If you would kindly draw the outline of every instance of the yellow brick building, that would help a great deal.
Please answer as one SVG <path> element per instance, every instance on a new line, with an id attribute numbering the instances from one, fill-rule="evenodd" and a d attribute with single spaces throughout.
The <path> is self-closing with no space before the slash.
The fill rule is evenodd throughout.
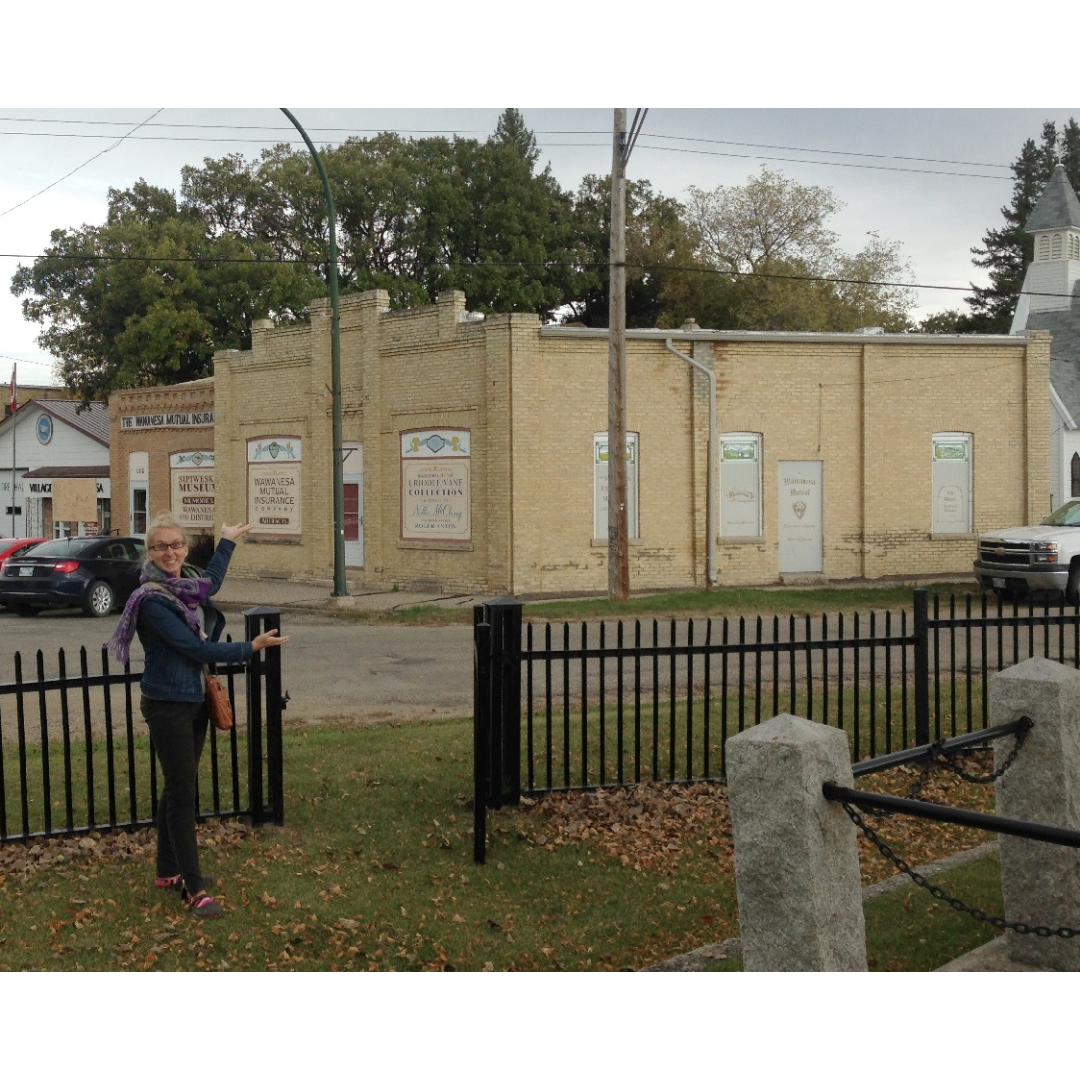
<path id="1" fill-rule="evenodd" d="M 692 328 L 627 332 L 627 421 L 631 516 L 630 573 L 632 590 L 705 587 L 711 569 L 719 586 L 970 573 L 978 530 L 1039 520 L 1047 511 L 1049 335 L 981 336 L 719 332 Z M 342 298 L 341 325 L 347 572 L 351 590 L 427 584 L 454 591 L 531 595 L 605 591 L 607 583 L 606 456 L 608 343 L 605 331 L 542 325 L 534 315 L 477 316 L 466 311 L 464 294 L 452 291 L 431 307 L 390 312 L 386 293 L 375 291 Z M 217 521 L 251 520 L 257 529 L 234 564 L 234 573 L 322 581 L 333 577 L 332 444 L 329 304 L 313 304 L 309 326 L 284 327 L 255 323 L 252 350 L 216 355 L 214 389 Z M 709 399 L 714 381 L 716 411 L 710 456 Z M 710 459 L 715 536 L 709 541 Z"/>

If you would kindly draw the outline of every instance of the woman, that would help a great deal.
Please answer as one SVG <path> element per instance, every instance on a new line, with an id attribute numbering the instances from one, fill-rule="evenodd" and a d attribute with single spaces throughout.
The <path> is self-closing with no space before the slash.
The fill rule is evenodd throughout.
<path id="1" fill-rule="evenodd" d="M 196 774 L 209 723 L 205 697 L 204 665 L 211 663 L 245 663 L 257 651 L 289 641 L 271 629 L 249 642 L 219 642 L 225 619 L 207 600 L 221 587 L 237 538 L 250 531 L 251 525 L 222 526 L 220 542 L 203 575 L 184 561 L 188 551 L 187 537 L 168 511 L 156 515 L 147 528 L 147 562 L 140 577 L 142 582 L 129 599 L 108 648 L 122 663 L 128 663 L 130 643 L 136 631 L 144 650 L 141 711 L 148 725 L 165 781 L 157 809 L 157 886 L 180 889 L 185 905 L 199 917 L 216 918 L 225 913 L 205 889 L 214 882 L 201 874 L 196 836 Z"/>

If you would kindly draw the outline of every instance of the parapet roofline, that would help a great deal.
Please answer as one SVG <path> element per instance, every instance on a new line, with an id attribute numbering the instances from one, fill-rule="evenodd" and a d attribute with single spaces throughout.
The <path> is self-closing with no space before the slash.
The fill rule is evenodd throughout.
<path id="1" fill-rule="evenodd" d="M 698 330 L 626 329 L 626 340 L 653 341 L 677 340 L 693 342 L 766 341 L 783 341 L 864 344 L 884 343 L 897 344 L 921 344 L 934 343 L 965 344 L 1025 347 L 1029 341 L 1028 334 L 952 334 L 789 331 Z M 540 326 L 541 337 L 580 337 L 594 339 L 609 339 L 608 329 L 551 325 Z"/>

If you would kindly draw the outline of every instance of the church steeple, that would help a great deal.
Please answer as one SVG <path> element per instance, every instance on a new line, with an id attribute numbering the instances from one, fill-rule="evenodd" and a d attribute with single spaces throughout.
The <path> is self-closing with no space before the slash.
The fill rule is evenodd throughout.
<path id="1" fill-rule="evenodd" d="M 1034 261 L 1028 266 L 1011 329 L 1012 334 L 1026 330 L 1029 314 L 1041 311 L 1067 310 L 1071 307 L 1073 290 L 1080 278 L 1080 202 L 1069 181 L 1063 165 L 1059 163 L 1054 169 L 1025 224 L 1025 229 L 1034 236 Z"/>
<path id="2" fill-rule="evenodd" d="M 1045 230 L 1071 227 L 1080 229 L 1080 203 L 1069 182 L 1063 165 L 1059 163 L 1055 167 L 1036 203 L 1025 225 L 1026 231 L 1034 233 Z"/>

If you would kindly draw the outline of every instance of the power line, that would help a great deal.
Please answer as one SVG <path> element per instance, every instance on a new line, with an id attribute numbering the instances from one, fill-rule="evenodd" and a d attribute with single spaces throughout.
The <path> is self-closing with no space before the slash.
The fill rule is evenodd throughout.
<path id="1" fill-rule="evenodd" d="M 102 150 L 77 167 L 39 191 L 4 211 L 0 213 L 0 217 L 3 217 L 33 200 L 46 192 L 85 167 L 98 158 L 116 148 L 137 130 L 145 125 L 163 110 L 159 108 L 151 117 L 132 128 L 129 132 L 118 139 L 111 145 Z"/>
<path id="2" fill-rule="evenodd" d="M 804 153 L 812 153 L 941 164 L 962 165 L 972 167 L 1010 169 L 1011 165 L 973 161 L 890 154 L 761 143 L 651 132 L 645 134 L 645 138 L 719 145 L 741 146 Z M 157 122 L 144 125 L 156 129 L 293 132 L 293 128 L 286 125 L 264 124 L 230 124 Z M 125 121 L 0 116 L 0 123 L 28 123 L 124 127 Z M 429 128 L 396 127 L 392 133 L 448 135 L 453 134 L 490 134 L 490 129 Z M 342 125 L 338 126 L 310 127 L 309 132 L 375 134 L 389 132 L 387 128 L 368 128 Z M 607 131 L 583 129 L 533 129 L 532 135 L 558 136 L 577 135 L 593 137 L 607 135 Z M 49 136 L 49 132 L 4 133 Z M 105 134 L 93 137 L 110 137 Z"/>
<path id="3" fill-rule="evenodd" d="M 645 139 L 691 142 L 709 145 L 723 145 L 871 159 L 960 165 L 969 167 L 1008 170 L 1013 166 L 960 160 L 788 146 L 780 144 L 762 144 L 731 140 L 647 133 Z M 935 169 L 921 169 L 853 162 L 821 161 L 761 154 L 703 150 L 642 142 L 641 147 L 657 151 L 832 166 L 1003 180 L 1010 180 L 1014 177 Z M 142 135 L 133 140 L 267 146 L 292 141 L 288 138 L 246 138 L 191 135 Z M 439 135 L 490 134 L 486 129 L 434 129 L 402 128 L 389 132 L 384 128 L 327 127 L 310 129 L 320 133 L 375 134 L 381 133 Z M 155 124 L 151 127 L 169 127 L 190 130 L 225 130 L 291 132 L 286 127 L 265 125 Z M 0 131 L 0 135 L 51 138 L 103 139 L 113 137 L 104 133 L 11 131 Z M 543 140 L 543 147 L 578 148 L 606 148 L 607 142 L 558 142 Z M 533 136 L 563 135 L 598 136 L 606 133 L 583 130 L 535 130 Z M 56 123 L 105 124 L 116 126 L 117 121 L 76 121 L 52 120 Z M 0 117 L 3 122 L 39 122 L 34 121 Z"/>
<path id="4" fill-rule="evenodd" d="M 853 162 L 825 161 L 728 151 L 713 151 L 679 147 L 659 146 L 642 143 L 642 150 L 658 150 L 667 152 L 747 159 L 754 159 L 839 167 L 945 176 L 956 176 L 1006 181 L 1014 179 L 1006 176 L 996 176 L 984 173 L 961 172 L 950 170 L 927 169 L 899 166 L 890 166 Z M 831 151 L 820 151 L 824 153 L 835 153 Z"/>
<path id="5" fill-rule="evenodd" d="M 629 270 L 695 273 L 718 276 L 860 285 L 915 290 L 970 292 L 983 286 L 954 286 L 911 282 L 845 278 L 822 275 L 766 273 L 755 271 L 740 271 L 713 267 L 639 263 L 627 263 Z M 203 256 L 146 256 L 136 255 L 54 254 L 44 255 L 0 253 L 0 259 L 49 259 L 100 263 L 140 262 L 150 264 L 190 263 L 209 266 L 240 264 L 265 265 L 296 265 L 321 266 L 324 259 L 281 258 L 210 258 Z M 486 260 L 474 262 L 451 262 L 426 266 L 421 269 L 469 270 L 494 267 L 528 269 L 601 269 L 610 265 L 607 259 L 590 260 L 550 260 L 532 261 L 510 260 Z M 1022 295 L 1061 298 L 1069 298 L 1072 294 L 1025 290 Z"/>

